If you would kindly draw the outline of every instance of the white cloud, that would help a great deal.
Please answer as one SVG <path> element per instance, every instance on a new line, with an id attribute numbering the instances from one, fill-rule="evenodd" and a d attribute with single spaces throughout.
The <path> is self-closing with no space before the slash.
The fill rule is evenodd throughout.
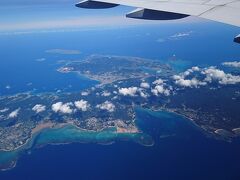
<path id="1" fill-rule="evenodd" d="M 146 92 L 140 91 L 140 96 L 144 98 L 147 98 L 149 96 Z"/>
<path id="2" fill-rule="evenodd" d="M 177 75 L 173 75 L 173 79 L 176 80 L 178 80 L 184 78 L 183 76 Z"/>
<path id="3" fill-rule="evenodd" d="M 231 75 L 233 74 L 226 73 L 222 70 L 215 68 L 217 67 L 212 66 L 202 69 L 196 66 L 195 66 L 178 75 L 174 75 L 173 78 L 175 80 L 175 84 L 176 84 L 183 87 L 197 87 L 207 85 L 207 83 L 210 83 L 214 81 L 219 83 L 220 84 L 233 84 L 240 83 L 240 76 L 236 75 Z M 203 78 L 203 80 L 198 80 L 196 77 L 190 78 L 192 79 L 186 78 L 186 77 L 194 73 L 195 72 L 196 72 L 200 75 L 201 79 Z"/>
<path id="4" fill-rule="evenodd" d="M 171 36 L 170 35 L 170 39 L 177 39 L 182 38 L 188 36 L 190 36 L 193 32 L 194 31 L 190 31 L 186 32 L 183 32 L 177 33 Z"/>
<path id="5" fill-rule="evenodd" d="M 162 85 L 156 85 L 158 86 L 154 86 L 156 87 L 150 91 L 156 96 L 160 95 L 161 94 L 166 95 L 164 96 L 169 96 L 170 94 L 170 90 L 163 87 L 165 86 Z"/>
<path id="6" fill-rule="evenodd" d="M 184 72 L 183 73 L 183 74 L 184 77 L 189 76 L 192 72 L 193 74 L 193 70 L 191 69 L 189 69 Z"/>
<path id="7" fill-rule="evenodd" d="M 103 102 L 105 103 L 100 104 L 99 103 L 96 107 L 102 110 L 106 110 L 110 112 L 116 111 L 115 110 L 115 105 L 112 103 L 108 101 Z"/>
<path id="8" fill-rule="evenodd" d="M 105 97 L 107 97 L 111 95 L 111 93 L 106 91 L 104 91 L 101 95 Z"/>
<path id="9" fill-rule="evenodd" d="M 231 67 L 240 68 L 240 61 L 234 61 L 230 62 L 223 62 L 222 65 Z"/>
<path id="10" fill-rule="evenodd" d="M 37 113 L 38 113 L 42 112 L 46 110 L 46 106 L 40 104 L 36 104 L 32 109 L 34 111 Z"/>
<path id="11" fill-rule="evenodd" d="M 202 72 L 202 74 L 206 75 L 205 81 L 212 82 L 214 80 L 219 80 L 223 79 L 226 75 L 224 71 L 217 69 L 214 67 L 208 67 L 210 68 L 205 68 Z"/>
<path id="12" fill-rule="evenodd" d="M 89 94 L 90 93 L 85 91 L 80 94 L 83 96 L 88 96 Z"/>
<path id="13" fill-rule="evenodd" d="M 162 43 L 168 41 L 178 40 L 186 37 L 191 35 L 193 32 L 194 31 L 190 31 L 186 32 L 180 32 L 172 35 L 168 37 L 162 38 L 162 37 L 158 39 L 157 38 L 157 42 Z"/>
<path id="14" fill-rule="evenodd" d="M 225 78 L 224 78 L 220 81 L 218 82 L 221 84 L 225 84 L 223 85 L 230 84 L 235 84 L 240 83 L 240 76 L 236 76 L 229 74 L 227 74 Z"/>
<path id="15" fill-rule="evenodd" d="M 196 66 L 192 67 L 191 69 L 187 69 L 186 71 L 182 73 L 182 76 L 186 77 L 187 76 L 188 76 L 193 73 L 196 72 L 200 71 L 200 68 Z"/>
<path id="16" fill-rule="evenodd" d="M 119 93 L 124 96 L 136 96 L 136 94 L 138 90 L 138 88 L 136 87 L 131 87 L 127 88 L 121 88 L 119 89 Z"/>
<path id="17" fill-rule="evenodd" d="M 75 101 L 74 103 L 77 108 L 78 109 L 82 111 L 87 111 L 90 106 L 87 101 L 83 100 L 79 100 L 81 101 Z"/>
<path id="18" fill-rule="evenodd" d="M 71 107 L 73 104 L 71 102 L 63 104 L 62 102 L 58 102 L 52 105 L 52 110 L 57 113 L 58 112 L 60 112 L 66 114 L 70 114 L 74 111 L 71 109 Z"/>
<path id="19" fill-rule="evenodd" d="M 145 82 L 142 82 L 140 85 L 141 88 L 145 88 L 146 89 L 150 88 L 150 87 L 149 83 Z"/>
<path id="20" fill-rule="evenodd" d="M 11 112 L 8 116 L 8 118 L 16 118 L 18 116 L 20 109 L 20 108 L 17 109 Z"/>
<path id="21" fill-rule="evenodd" d="M 187 71 L 183 72 L 178 75 L 174 75 L 173 78 L 173 79 L 177 80 L 178 79 L 183 79 L 188 76 L 195 72 L 197 72 L 201 70 L 198 66 L 195 66 L 191 68 L 186 70 Z"/>
<path id="22" fill-rule="evenodd" d="M 200 68 L 196 66 L 195 66 L 191 68 L 186 70 L 185 72 L 181 73 L 178 75 L 174 75 L 173 78 L 175 80 L 175 84 L 179 85 L 177 86 L 188 87 L 192 87 L 190 88 L 196 87 L 194 88 L 201 86 L 203 86 L 207 84 L 206 82 L 203 82 L 194 77 L 190 79 L 186 79 L 186 77 L 192 74 L 192 73 L 200 71 Z"/>
<path id="23" fill-rule="evenodd" d="M 114 100 L 118 98 L 118 96 L 115 96 L 111 99 Z"/>
<path id="24" fill-rule="evenodd" d="M 221 84 L 233 84 L 240 83 L 240 76 L 236 76 L 231 74 L 225 73 L 224 71 L 220 70 L 215 67 L 211 66 L 212 67 L 206 68 L 201 72 L 201 73 L 205 75 L 206 75 L 205 81 L 210 82 L 214 81 L 214 80 Z"/>
<path id="25" fill-rule="evenodd" d="M 182 78 L 177 80 L 176 79 L 175 84 L 176 84 L 183 87 L 196 87 L 203 86 L 207 84 L 206 82 L 202 82 L 196 79 L 197 78 L 187 79 Z"/>
<path id="26" fill-rule="evenodd" d="M 155 80 L 152 84 L 154 84 L 159 85 L 164 83 L 164 80 L 160 79 Z"/>
<path id="27" fill-rule="evenodd" d="M 35 61 L 40 62 L 46 61 L 46 58 L 38 58 L 40 59 L 36 59 Z"/>
<path id="28" fill-rule="evenodd" d="M 196 71 L 200 71 L 200 68 L 197 66 L 195 66 L 191 68 L 191 70 Z"/>

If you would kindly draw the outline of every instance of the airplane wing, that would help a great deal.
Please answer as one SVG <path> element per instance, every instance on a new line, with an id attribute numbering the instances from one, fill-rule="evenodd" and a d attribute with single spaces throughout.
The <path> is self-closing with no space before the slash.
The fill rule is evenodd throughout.
<path id="1" fill-rule="evenodd" d="M 178 19 L 183 18 L 189 16 L 194 16 L 216 21 L 240 27 L 240 0 L 98 0 L 94 1 L 90 0 L 85 0 L 75 5 L 78 7 L 87 8 L 107 8 L 114 7 L 121 4 L 122 5 L 137 7 L 137 9 L 127 14 L 127 17 L 134 18 L 144 19 L 161 20 L 165 20 Z M 239 37 L 237 37 L 233 40 L 237 41 L 236 40 L 240 41 Z"/>

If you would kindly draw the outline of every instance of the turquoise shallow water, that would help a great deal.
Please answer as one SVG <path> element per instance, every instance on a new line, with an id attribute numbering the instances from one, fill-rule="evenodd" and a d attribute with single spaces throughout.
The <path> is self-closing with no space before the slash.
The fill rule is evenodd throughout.
<path id="1" fill-rule="evenodd" d="M 66 127 L 62 129 L 47 130 L 38 136 L 35 140 L 34 147 L 42 147 L 40 148 L 31 148 L 20 156 L 17 166 L 13 170 L 0 173 L 0 178 L 7 179 L 18 179 L 18 177 L 22 177 L 26 179 L 64 179 L 69 178 L 73 179 L 77 178 L 86 179 L 148 179 L 148 178 L 155 179 L 203 179 L 229 179 L 238 180 L 239 174 L 237 166 L 240 159 L 237 155 L 240 149 L 240 141 L 236 139 L 231 143 L 217 140 L 208 137 L 186 119 L 170 113 L 164 112 L 152 112 L 141 109 L 137 109 L 138 124 L 146 133 L 150 133 L 155 142 L 154 146 L 147 147 L 135 142 L 140 137 L 125 135 L 117 137 L 109 130 L 102 133 L 92 133 L 80 132 L 71 126 Z M 55 146 L 46 144 L 50 142 L 55 142 L 60 143 L 69 141 L 82 142 Z M 108 144 L 114 140 L 115 143 Z M 223 172 L 218 170 L 224 168 Z"/>
<path id="2" fill-rule="evenodd" d="M 39 33 L 19 35 L 0 36 L 0 55 L 1 59 L 0 64 L 0 74 L 1 78 L 0 91 L 0 95 L 12 94 L 29 91 L 41 92 L 62 90 L 64 92 L 78 91 L 95 85 L 97 83 L 81 78 L 77 78 L 76 74 L 60 74 L 55 70 L 61 65 L 57 61 L 81 60 L 90 55 L 95 54 L 129 56 L 133 56 L 160 60 L 173 65 L 177 69 L 182 70 L 192 65 L 218 65 L 224 61 L 238 59 L 240 55 L 239 46 L 232 42 L 233 37 L 239 33 L 239 28 L 231 27 L 216 23 L 211 23 L 193 22 L 195 23 L 146 25 L 121 28 L 98 29 L 87 31 L 71 32 L 53 33 Z M 63 55 L 46 53 L 47 50 L 56 48 L 63 49 L 73 49 L 82 52 L 78 55 Z M 170 37 L 178 33 L 190 32 L 194 32 L 189 36 L 176 40 L 169 40 Z M 158 40 L 159 38 L 167 40 L 161 43 Z M 40 62 L 36 60 L 42 58 L 46 61 Z"/>
<path id="3" fill-rule="evenodd" d="M 91 143 L 100 143 L 105 144 L 120 140 L 125 140 L 129 141 L 142 142 L 139 140 L 145 137 L 145 136 L 148 137 L 148 135 L 142 134 L 133 134 L 123 133 L 117 134 L 115 128 L 112 128 L 104 130 L 100 132 L 96 132 L 90 131 L 81 130 L 75 127 L 70 125 L 60 129 L 56 129 L 46 130 L 37 137 L 35 144 L 36 146 L 40 146 L 45 144 L 54 143 L 66 143 L 70 142 Z M 151 140 L 149 143 L 151 144 Z"/>
<path id="4" fill-rule="evenodd" d="M 233 180 L 239 180 L 240 143 L 237 138 L 231 143 L 220 141 L 206 137 L 199 129 L 195 127 L 187 120 L 175 115 L 164 112 L 151 112 L 139 109 L 137 113 L 139 127 L 153 138 L 155 142 L 154 146 L 147 147 L 139 144 L 139 137 L 143 143 L 141 136 L 123 134 L 119 137 L 110 131 L 99 133 L 93 133 L 79 132 L 70 127 L 59 130 L 47 130 L 31 141 L 28 145 L 17 151 L 6 153 L 0 153 L 0 161 L 6 163 L 19 158 L 17 166 L 10 171 L 0 172 L 0 179 L 12 180 L 19 179 L 41 180 L 56 179 L 60 180 L 73 179 L 79 179 L 83 180 L 96 179 L 110 180 L 115 179 L 157 179 L 170 180 L 181 179 L 200 180 L 204 179 Z M 106 54 L 128 56 L 135 56 L 145 58 L 158 59 L 166 62 L 170 62 L 181 71 L 191 65 L 218 65 L 225 60 L 237 60 L 240 56 L 239 45 L 233 43 L 232 38 L 239 33 L 239 29 L 216 23 L 194 23 L 185 24 L 155 25 L 108 29 L 102 30 L 56 33 L 39 33 L 17 36 L 0 36 L 0 75 L 1 79 L 0 88 L 0 95 L 13 94 L 26 91 L 43 92 L 49 91 L 54 92 L 58 90 L 65 92 L 79 91 L 92 86 L 97 83 L 85 79 L 79 78 L 74 74 L 59 74 L 56 70 L 60 65 L 57 60 L 81 60 L 91 54 Z M 81 51 L 81 55 L 57 55 L 44 53 L 46 50 L 55 48 L 70 49 L 76 49 Z M 176 33 L 193 31 L 191 36 L 177 40 L 169 40 L 168 38 Z M 59 146 L 45 145 L 53 142 L 61 143 L 70 142 L 82 142 Z M 46 58 L 45 62 L 36 62 L 40 58 Z M 149 136 L 145 136 L 147 142 L 151 142 Z M 162 43 L 158 42 L 159 38 L 166 40 Z M 112 144 L 107 146 L 98 144 Z M 10 85 L 10 89 L 5 87 Z"/>
<path id="5" fill-rule="evenodd" d="M 27 151 L 31 150 L 35 148 L 44 146 L 48 144 L 67 144 L 75 142 L 78 143 L 87 143 L 110 144 L 116 141 L 132 141 L 140 144 L 146 146 L 150 146 L 154 144 L 153 139 L 149 135 L 142 133 L 116 133 L 116 128 L 110 128 L 99 132 L 82 130 L 72 125 L 69 125 L 59 128 L 46 129 L 34 135 L 26 144 L 19 148 L 13 151 L 3 152 L 0 151 L 0 168 L 3 169 L 11 168 L 15 163 L 20 156 Z"/>

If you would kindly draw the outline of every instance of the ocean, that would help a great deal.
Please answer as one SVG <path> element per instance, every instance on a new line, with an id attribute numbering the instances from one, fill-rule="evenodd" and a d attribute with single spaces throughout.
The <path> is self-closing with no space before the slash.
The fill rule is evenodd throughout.
<path id="1" fill-rule="evenodd" d="M 55 70 L 61 66 L 61 61 L 81 60 L 92 54 L 104 54 L 141 57 L 160 60 L 166 62 L 173 59 L 182 62 L 181 70 L 193 65 L 219 65 L 222 61 L 235 60 L 240 57 L 239 45 L 232 42 L 233 37 L 239 32 L 237 28 L 230 28 L 218 23 L 200 22 L 200 23 L 140 26 L 124 28 L 94 29 L 87 31 L 47 33 L 33 33 L 17 35 L 0 35 L 0 95 L 9 95 L 22 92 L 31 91 L 35 93 L 48 92 L 68 92 L 79 91 L 91 87 L 97 83 L 74 74 L 61 74 Z M 163 180 L 182 179 L 197 179 L 240 180 L 239 168 L 240 156 L 240 139 L 234 139 L 231 143 L 209 137 L 187 120 L 176 115 L 163 112 L 151 112 L 141 109 L 137 109 L 137 115 L 139 126 L 146 132 L 152 135 L 155 141 L 155 146 L 146 147 L 130 141 L 118 141 L 109 145 L 102 145 L 94 143 L 76 143 L 60 145 L 47 145 L 43 147 L 29 150 L 20 157 L 16 167 L 9 171 L 0 172 L 0 179 L 12 180 L 17 179 L 29 180 L 48 179 L 79 179 L 83 180 L 96 179 L 159 179 Z M 82 53 L 76 55 L 64 55 L 45 53 L 50 49 L 71 49 L 78 50 Z M 171 39 L 174 34 L 192 32 L 188 36 L 178 39 Z"/>
<path id="2" fill-rule="evenodd" d="M 153 59 L 157 59 L 166 62 L 172 61 L 182 70 L 194 65 L 206 66 L 207 65 L 219 65 L 225 61 L 237 60 L 240 56 L 239 45 L 233 42 L 233 38 L 238 32 L 238 28 L 228 26 L 218 23 L 200 22 L 198 23 L 194 22 L 192 23 L 148 25 L 139 25 L 120 28 L 114 27 L 104 29 L 98 28 L 88 29 L 90 30 L 80 29 L 75 32 L 70 31 L 37 33 L 17 34 L 0 34 L 0 75 L 1 79 L 0 88 L 0 95 L 11 94 L 28 91 L 43 92 L 54 92 L 60 90 L 64 92 L 78 91 L 92 86 L 97 83 L 87 80 L 74 74 L 60 74 L 55 70 L 61 66 L 63 61 L 81 60 L 90 55 L 95 54 L 109 55 L 132 56 Z M 81 54 L 73 55 L 46 53 L 46 50 L 56 49 L 79 50 Z M 180 35 L 180 37 L 173 38 Z"/>
<path id="3" fill-rule="evenodd" d="M 231 143 L 220 140 L 216 140 L 206 136 L 201 130 L 194 126 L 187 120 L 179 116 L 163 112 L 150 112 L 142 109 L 138 109 L 138 120 L 145 131 L 149 132 L 154 137 L 155 145 L 148 147 L 127 141 L 121 141 L 108 145 L 103 145 L 91 143 L 76 143 L 60 145 L 48 145 L 41 148 L 33 149 L 21 156 L 15 168 L 9 171 L 1 172 L 0 179 L 37 179 L 80 179 L 84 180 L 93 179 L 174 179 L 203 179 L 238 180 L 240 176 L 238 165 L 240 160 L 238 154 L 240 150 L 240 142 L 237 138 Z"/>

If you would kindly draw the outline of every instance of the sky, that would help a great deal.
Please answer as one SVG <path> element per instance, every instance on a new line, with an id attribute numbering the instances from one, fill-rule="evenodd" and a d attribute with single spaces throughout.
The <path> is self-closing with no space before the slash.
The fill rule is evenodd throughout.
<path id="1" fill-rule="evenodd" d="M 126 18 L 124 15 L 136 8 L 133 7 L 120 6 L 113 8 L 109 9 L 91 10 L 87 9 L 83 9 L 75 7 L 75 3 L 79 1 L 71 0 L 27 0 L 9 0 L 7 1 L 0 1 L 0 35 L 7 34 L 18 33 L 18 34 L 31 32 L 35 31 L 42 32 L 60 30 L 68 30 L 92 28 L 123 28 L 127 26 L 138 25 L 143 25 L 167 23 L 183 23 L 202 22 L 202 20 L 191 17 L 185 19 L 172 21 L 157 21 L 141 20 Z"/>
<path id="2" fill-rule="evenodd" d="M 0 3 L 0 5 L 31 5 L 46 4 L 62 4 L 66 3 L 70 4 L 74 4 L 79 1 L 77 0 L 1 0 Z"/>

